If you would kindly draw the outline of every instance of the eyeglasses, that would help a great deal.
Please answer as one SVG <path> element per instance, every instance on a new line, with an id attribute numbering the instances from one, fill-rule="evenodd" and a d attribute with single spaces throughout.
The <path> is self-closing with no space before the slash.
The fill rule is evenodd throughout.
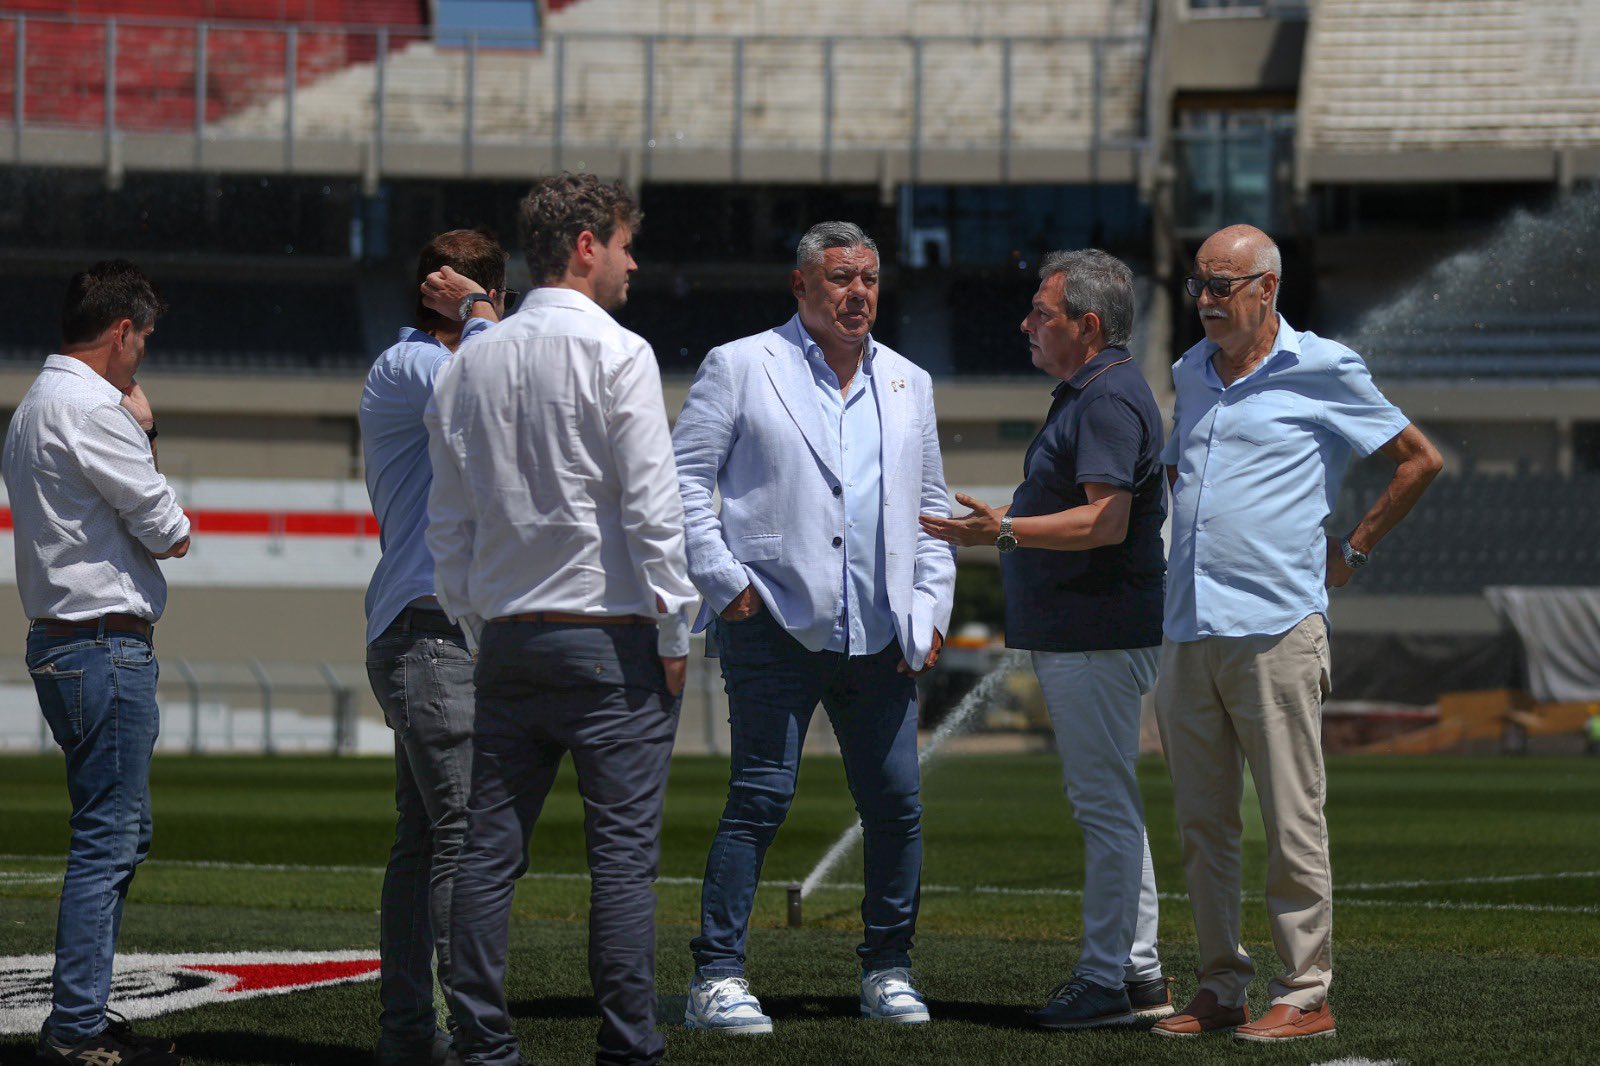
<path id="1" fill-rule="evenodd" d="M 503 306 L 508 313 L 514 311 L 519 300 L 522 294 L 519 290 L 508 289 L 503 290 Z"/>
<path id="2" fill-rule="evenodd" d="M 1252 281 L 1271 272 L 1263 271 L 1251 275 L 1239 277 L 1213 276 L 1203 280 L 1196 276 L 1188 276 L 1184 281 L 1184 289 L 1191 298 L 1198 298 L 1203 290 L 1208 290 L 1214 298 L 1225 299 L 1232 294 L 1235 283 Z"/>

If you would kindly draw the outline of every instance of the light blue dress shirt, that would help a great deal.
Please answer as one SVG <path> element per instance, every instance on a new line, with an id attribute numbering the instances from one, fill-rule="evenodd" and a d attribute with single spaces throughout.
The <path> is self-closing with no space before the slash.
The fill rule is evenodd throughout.
<path id="1" fill-rule="evenodd" d="M 411 601 L 434 594 L 434 567 L 425 539 L 432 473 L 428 451 L 428 434 L 422 419 L 438 373 L 451 357 L 452 351 L 426 332 L 407 327 L 400 330 L 398 342 L 377 357 L 367 378 L 359 406 L 359 422 L 362 435 L 366 483 L 374 514 L 379 521 L 381 554 L 365 597 L 368 644 L 381 634 Z M 486 319 L 470 319 L 462 334 L 462 342 L 490 325 Z"/>
<path id="2" fill-rule="evenodd" d="M 842 570 L 842 608 L 825 650 L 865 656 L 881 651 L 896 635 L 889 602 L 881 522 L 882 506 L 881 425 L 872 366 L 875 346 L 869 335 L 866 341 L 866 353 L 847 396 L 841 396 L 839 379 L 825 361 L 821 349 L 801 324 L 801 342 L 818 388 L 817 400 L 841 458 L 845 515 L 844 558 Z"/>
<path id="3" fill-rule="evenodd" d="M 1368 456 L 1406 428 L 1409 419 L 1380 393 L 1361 357 L 1341 344 L 1292 329 L 1280 315 L 1274 350 L 1254 371 L 1224 388 L 1212 362 L 1217 345 L 1207 339 L 1188 350 L 1174 366 L 1174 430 L 1162 454 L 1163 464 L 1176 467 L 1164 632 L 1170 641 L 1187 642 L 1214 636 L 1274 635 L 1286 632 L 1309 615 L 1327 611 L 1325 522 L 1333 507 L 1352 451 Z"/>

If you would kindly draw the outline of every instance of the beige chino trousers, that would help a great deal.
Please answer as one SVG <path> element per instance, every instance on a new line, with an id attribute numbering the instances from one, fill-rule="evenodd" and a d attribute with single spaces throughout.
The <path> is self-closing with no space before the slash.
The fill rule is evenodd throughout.
<path id="1" fill-rule="evenodd" d="M 1242 768 L 1248 762 L 1259 799 L 1268 848 L 1266 901 L 1274 944 L 1285 971 L 1270 983 L 1270 998 L 1308 1011 L 1324 1004 L 1331 981 L 1332 897 L 1328 842 L 1324 810 L 1326 786 L 1321 744 L 1322 704 L 1329 691 L 1330 661 L 1325 620 L 1314 613 L 1281 635 L 1207 638 L 1186 643 L 1163 642 L 1156 694 L 1157 717 L 1173 789 L 1186 878 L 1198 937 L 1200 988 L 1212 990 L 1224 1006 L 1242 1005 L 1255 968 L 1240 941 Z"/>

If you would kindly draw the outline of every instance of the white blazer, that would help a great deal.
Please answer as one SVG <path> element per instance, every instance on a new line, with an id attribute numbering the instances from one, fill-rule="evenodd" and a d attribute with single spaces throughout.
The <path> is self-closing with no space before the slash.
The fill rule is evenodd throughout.
<path id="1" fill-rule="evenodd" d="M 753 585 L 777 621 L 809 650 L 823 649 L 843 605 L 842 560 L 834 541 L 845 536 L 844 499 L 835 491 L 841 484 L 842 459 L 825 431 L 814 379 L 801 345 L 797 315 L 782 327 L 714 348 L 702 363 L 672 434 L 684 509 L 689 573 L 705 600 L 694 628 L 698 633 L 745 588 Z M 876 343 L 873 372 L 881 429 L 882 521 L 889 602 L 902 652 L 919 669 L 931 650 L 934 630 L 946 633 L 951 612 L 955 574 L 954 548 L 921 532 L 918 514 L 949 515 L 930 375 L 894 351 Z M 712 508 L 713 488 L 721 491 L 721 515 Z"/>

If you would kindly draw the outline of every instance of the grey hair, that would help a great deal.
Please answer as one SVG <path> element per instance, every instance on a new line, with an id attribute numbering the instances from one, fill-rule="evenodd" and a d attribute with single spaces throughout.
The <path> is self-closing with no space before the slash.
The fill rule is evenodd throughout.
<path id="1" fill-rule="evenodd" d="M 1281 288 L 1282 274 L 1282 259 L 1280 249 L 1274 241 L 1263 233 L 1264 240 L 1256 248 L 1250 269 L 1252 273 L 1270 272 L 1278 282 L 1278 286 L 1274 289 L 1272 299 L 1272 311 L 1276 313 L 1278 293 Z"/>
<path id="2" fill-rule="evenodd" d="M 1119 259 L 1099 249 L 1084 249 L 1073 251 L 1054 251 L 1045 256 L 1039 271 L 1040 280 L 1046 280 L 1058 274 L 1063 275 L 1063 299 L 1068 315 L 1074 319 L 1092 310 L 1100 318 L 1106 346 L 1126 346 L 1131 336 L 1134 318 L 1134 301 L 1131 269 Z"/>
<path id="3" fill-rule="evenodd" d="M 844 221 L 827 221 L 813 225 L 798 242 L 796 256 L 796 268 L 803 270 L 820 262 L 825 250 L 832 248 L 846 248 L 865 247 L 876 255 L 879 251 L 876 243 L 856 224 Z"/>

